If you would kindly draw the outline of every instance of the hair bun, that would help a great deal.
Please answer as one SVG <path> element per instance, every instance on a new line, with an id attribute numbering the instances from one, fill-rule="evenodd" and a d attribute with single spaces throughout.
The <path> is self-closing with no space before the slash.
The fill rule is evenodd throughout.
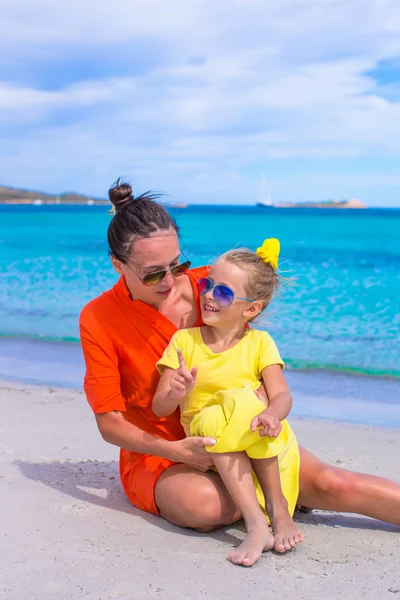
<path id="1" fill-rule="evenodd" d="M 134 201 L 134 197 L 132 191 L 132 187 L 127 183 L 122 183 L 119 178 L 114 185 L 109 189 L 109 197 L 110 201 L 114 207 L 117 212 L 121 210 L 125 206 L 132 201 Z"/>

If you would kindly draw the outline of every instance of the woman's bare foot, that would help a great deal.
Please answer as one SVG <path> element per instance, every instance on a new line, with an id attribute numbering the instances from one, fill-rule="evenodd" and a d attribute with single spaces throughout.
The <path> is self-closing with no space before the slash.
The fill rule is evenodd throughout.
<path id="1" fill-rule="evenodd" d="M 273 508 L 269 513 L 271 516 L 271 524 L 275 540 L 274 549 L 277 552 L 283 553 L 294 548 L 296 545 L 304 540 L 304 536 L 299 532 L 293 520 L 287 510 L 283 507 L 281 508 Z"/>
<path id="2" fill-rule="evenodd" d="M 265 551 L 271 550 L 274 546 L 274 538 L 268 527 L 267 521 L 265 519 L 265 523 L 258 524 L 249 529 L 243 542 L 233 551 L 226 558 L 234 564 L 241 565 L 247 567 L 251 566 L 260 558 L 262 553 Z"/>

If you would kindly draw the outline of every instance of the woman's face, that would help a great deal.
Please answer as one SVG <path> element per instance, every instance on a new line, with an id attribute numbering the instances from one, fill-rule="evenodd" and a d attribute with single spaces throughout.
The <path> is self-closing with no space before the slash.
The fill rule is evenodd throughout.
<path id="1" fill-rule="evenodd" d="M 125 276 L 126 283 L 133 299 L 141 300 L 155 307 L 159 306 L 170 294 L 175 284 L 175 279 L 168 270 L 182 262 L 178 237 L 174 229 L 155 232 L 150 238 L 138 238 L 132 245 L 130 256 L 125 264 L 112 256 L 112 263 L 117 272 Z M 157 284 L 150 286 L 143 285 L 142 280 L 147 274 L 167 270 L 166 276 Z"/>

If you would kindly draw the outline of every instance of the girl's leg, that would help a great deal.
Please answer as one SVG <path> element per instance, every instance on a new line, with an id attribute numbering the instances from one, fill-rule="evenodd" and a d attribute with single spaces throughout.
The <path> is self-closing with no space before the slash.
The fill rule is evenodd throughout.
<path id="1" fill-rule="evenodd" d="M 252 459 L 251 463 L 264 494 L 266 505 L 266 509 L 270 518 L 275 540 L 274 549 L 278 552 L 284 552 L 291 549 L 304 540 L 303 535 L 299 532 L 288 511 L 288 505 L 285 497 L 282 492 L 278 461 L 277 457 L 263 459 Z"/>
<path id="2" fill-rule="evenodd" d="M 353 472 L 338 468 L 324 463 L 304 449 L 300 447 L 300 483 L 299 504 L 305 507 L 314 508 L 331 511 L 359 513 L 380 520 L 395 524 L 400 525 L 400 485 L 396 483 L 381 477 Z"/>
<path id="3" fill-rule="evenodd" d="M 274 545 L 274 539 L 268 527 L 267 520 L 259 505 L 254 486 L 250 458 L 243 452 L 221 454 L 213 453 L 214 463 L 230 495 L 242 514 L 246 527 L 247 534 L 243 542 L 232 552 L 226 557 L 233 563 L 245 566 L 251 566 L 258 560 L 264 550 L 270 550 Z"/>

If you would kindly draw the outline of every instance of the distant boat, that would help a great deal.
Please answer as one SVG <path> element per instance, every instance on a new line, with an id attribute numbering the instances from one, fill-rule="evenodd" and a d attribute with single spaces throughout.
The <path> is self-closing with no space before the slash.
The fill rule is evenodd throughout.
<path id="1" fill-rule="evenodd" d="M 256 207 L 263 208 L 270 208 L 268 209 L 274 208 L 274 207 L 273 203 L 269 200 L 264 200 L 266 201 L 263 201 L 256 203 Z"/>
<path id="2" fill-rule="evenodd" d="M 263 175 L 261 183 L 261 199 L 260 201 L 256 203 L 256 207 L 265 209 L 266 208 L 271 209 L 269 208 L 274 208 L 274 206 L 271 200 L 269 189 L 266 195 L 265 191 L 266 183 L 265 176 Z"/>

